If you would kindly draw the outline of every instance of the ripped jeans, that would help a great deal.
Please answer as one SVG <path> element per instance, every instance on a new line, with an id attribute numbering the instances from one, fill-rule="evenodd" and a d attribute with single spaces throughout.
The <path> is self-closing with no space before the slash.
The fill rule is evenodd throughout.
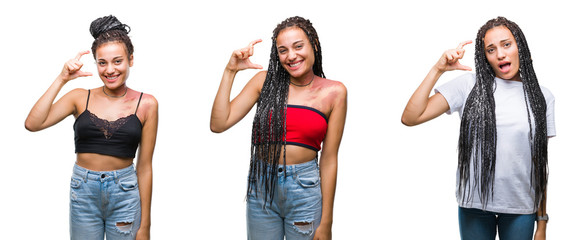
<path id="1" fill-rule="evenodd" d="M 305 163 L 285 166 L 286 172 L 281 165 L 278 171 L 278 180 L 272 203 L 270 205 L 269 198 L 265 204 L 265 196 L 259 186 L 256 195 L 254 190 L 248 197 L 247 204 L 247 235 L 249 240 L 284 240 L 284 235 L 287 240 L 313 239 L 314 233 L 320 223 L 322 211 L 322 197 L 321 193 L 319 168 L 316 159 Z"/>
<path id="2" fill-rule="evenodd" d="M 83 168 L 75 164 L 71 181 L 70 206 L 70 233 L 71 239 L 95 240 L 103 240 L 105 234 L 109 240 L 135 239 L 137 231 L 140 225 L 141 215 L 140 198 L 136 173 L 133 165 L 123 169 L 112 171 L 94 171 Z"/>

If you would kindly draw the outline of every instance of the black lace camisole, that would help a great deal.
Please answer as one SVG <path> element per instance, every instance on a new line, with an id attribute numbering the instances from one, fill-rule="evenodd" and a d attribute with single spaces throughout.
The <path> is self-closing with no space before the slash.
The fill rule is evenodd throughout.
<path id="1" fill-rule="evenodd" d="M 136 109 L 135 113 L 125 117 L 120 118 L 114 121 L 110 121 L 100 118 L 88 110 L 90 90 L 88 92 L 86 107 L 85 111 L 78 116 L 73 126 L 75 134 L 75 153 L 95 153 L 119 157 L 130 158 L 134 158 L 138 146 L 141 140 L 142 128 L 142 123 L 136 115 L 143 93 L 141 93 Z"/>

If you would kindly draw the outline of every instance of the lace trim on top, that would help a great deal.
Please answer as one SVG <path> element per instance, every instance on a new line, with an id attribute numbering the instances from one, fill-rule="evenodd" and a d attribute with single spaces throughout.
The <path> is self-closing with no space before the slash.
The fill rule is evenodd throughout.
<path id="1" fill-rule="evenodd" d="M 130 118 L 132 116 L 136 114 L 132 114 L 125 117 L 120 118 L 114 121 L 110 121 L 103 119 L 100 118 L 94 114 L 87 110 L 86 110 L 89 114 L 89 118 L 94 125 L 97 126 L 100 131 L 104 133 L 105 138 L 109 140 L 113 135 L 121 126 L 125 125 Z"/>

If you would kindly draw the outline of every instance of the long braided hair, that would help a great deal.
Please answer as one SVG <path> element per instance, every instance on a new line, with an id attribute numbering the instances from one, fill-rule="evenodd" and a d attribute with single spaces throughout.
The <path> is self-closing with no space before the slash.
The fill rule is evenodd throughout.
<path id="1" fill-rule="evenodd" d="M 111 42 L 119 42 L 124 44 L 127 53 L 129 58 L 133 54 L 134 48 L 132 43 L 128 35 L 131 29 L 128 25 L 121 23 L 114 15 L 109 15 L 97 19 L 92 22 L 90 26 L 90 34 L 94 37 L 94 41 L 92 45 L 92 52 L 95 59 L 97 48 L 102 45 Z"/>
<path id="2" fill-rule="evenodd" d="M 495 74 L 488 61 L 485 54 L 484 38 L 487 31 L 492 28 L 499 26 L 503 26 L 509 29 L 516 41 L 519 54 L 519 72 L 523 87 L 530 130 L 529 139 L 532 159 L 531 170 L 531 184 L 535 191 L 535 211 L 544 197 L 548 178 L 547 154 L 546 102 L 534 71 L 530 52 L 523 33 L 517 24 L 502 17 L 498 17 L 489 21 L 481 27 L 477 34 L 475 48 L 476 82 L 466 101 L 461 121 L 458 148 L 458 164 L 460 179 L 458 186 L 458 196 L 463 201 L 470 201 L 473 191 L 478 187 L 480 200 L 485 207 L 493 196 L 496 159 L 496 123 L 494 94 L 495 88 Z M 473 180 L 474 185 L 469 187 L 470 170 L 474 172 Z M 534 120 L 534 130 L 531 121 L 531 113 Z M 470 162 L 473 158 L 473 169 L 470 169 Z"/>
<path id="3" fill-rule="evenodd" d="M 301 17 L 297 16 L 288 18 L 280 23 L 273 31 L 270 59 L 266 77 L 257 104 L 257 110 L 253 121 L 252 134 L 251 157 L 248 181 L 247 198 L 254 190 L 263 189 L 266 203 L 269 197 L 271 203 L 277 183 L 277 177 L 280 157 L 283 156 L 283 164 L 285 167 L 286 161 L 286 122 L 287 104 L 290 80 L 290 75 L 283 67 L 280 62 L 278 54 L 276 41 L 280 32 L 286 28 L 295 27 L 302 29 L 307 36 L 314 51 L 315 61 L 312 68 L 315 75 L 325 78 L 322 68 L 322 59 L 321 48 L 318 36 L 310 21 Z"/>

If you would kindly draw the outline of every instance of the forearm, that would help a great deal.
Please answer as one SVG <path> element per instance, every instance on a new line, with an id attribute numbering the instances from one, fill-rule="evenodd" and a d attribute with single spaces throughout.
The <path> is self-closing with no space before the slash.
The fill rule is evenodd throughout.
<path id="1" fill-rule="evenodd" d="M 536 214 L 538 216 L 543 216 L 547 215 L 546 210 L 546 192 L 545 195 L 542 200 L 539 206 L 539 208 Z M 537 228 L 536 232 L 541 231 L 546 232 L 547 221 L 545 220 L 537 220 L 536 222 Z"/>
<path id="2" fill-rule="evenodd" d="M 25 121 L 25 128 L 30 131 L 37 131 L 43 129 L 43 124 L 46 120 L 48 116 L 53 103 L 58 94 L 66 82 L 59 76 L 54 81 L 48 89 L 39 99 L 32 108 L 30 112 Z"/>
<path id="3" fill-rule="evenodd" d="M 136 169 L 137 173 L 139 190 L 140 194 L 141 210 L 141 222 L 140 228 L 149 230 L 151 222 L 151 210 L 152 188 L 153 176 L 152 171 L 151 164 L 150 167 L 145 166 L 141 166 Z"/>
<path id="4" fill-rule="evenodd" d="M 219 88 L 213 104 L 211 115 L 210 127 L 212 132 L 221 132 L 226 130 L 226 126 L 229 116 L 231 106 L 230 95 L 234 79 L 237 72 L 229 69 L 225 68 Z"/>
<path id="5" fill-rule="evenodd" d="M 322 199 L 322 216 L 320 226 L 331 227 L 333 220 L 333 209 L 335 193 L 337 176 L 337 158 L 331 159 L 326 159 L 322 158 L 320 166 L 321 183 Z"/>
<path id="6" fill-rule="evenodd" d="M 420 85 L 413 94 L 407 104 L 404 110 L 402 117 L 402 123 L 409 126 L 418 124 L 420 122 L 418 120 L 427 108 L 429 100 L 429 96 L 436 83 L 444 71 L 440 70 L 435 66 L 431 68 L 431 69 L 425 78 Z"/>

